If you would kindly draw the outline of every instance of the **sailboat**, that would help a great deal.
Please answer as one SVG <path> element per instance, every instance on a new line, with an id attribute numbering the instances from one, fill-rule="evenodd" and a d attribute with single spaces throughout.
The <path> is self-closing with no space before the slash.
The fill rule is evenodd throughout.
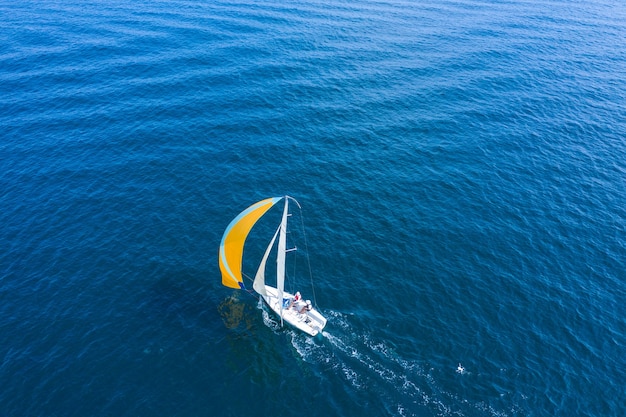
<path id="1" fill-rule="evenodd" d="M 262 218 L 274 205 L 284 199 L 284 204 L 281 221 L 266 249 L 256 273 L 253 283 L 253 288 L 262 298 L 272 311 L 276 313 L 280 319 L 281 327 L 286 322 L 295 328 L 315 337 L 325 327 L 327 320 L 308 300 L 303 300 L 298 291 L 294 294 L 285 291 L 284 286 L 285 282 L 286 254 L 296 249 L 287 247 L 287 230 L 289 214 L 289 202 L 293 201 L 300 208 L 299 204 L 293 197 L 285 196 L 265 199 L 253 204 L 233 219 L 224 232 L 219 249 L 219 264 L 222 276 L 222 284 L 227 287 L 246 290 L 243 280 L 242 263 L 244 246 L 249 233 L 258 220 Z M 265 278 L 266 263 L 276 243 L 276 286 L 267 285 Z"/>

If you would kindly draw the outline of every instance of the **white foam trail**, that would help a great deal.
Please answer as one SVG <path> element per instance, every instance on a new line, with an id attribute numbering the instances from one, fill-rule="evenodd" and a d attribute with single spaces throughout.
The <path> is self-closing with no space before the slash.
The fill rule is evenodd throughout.
<path id="1" fill-rule="evenodd" d="M 263 323 L 269 328 L 275 332 L 277 332 L 281 327 L 279 322 L 273 318 L 269 312 L 264 308 L 264 303 L 260 296 L 257 304 L 257 308 L 262 312 Z"/>
<path id="2" fill-rule="evenodd" d="M 472 409 L 485 412 L 489 415 L 496 416 L 502 413 L 481 403 L 472 404 L 452 393 L 442 390 L 432 372 L 420 362 L 403 358 L 396 353 L 395 347 L 382 340 L 378 340 L 366 333 L 356 334 L 351 331 L 349 316 L 333 311 L 327 313 L 330 318 L 329 327 L 322 332 L 323 338 L 313 338 L 294 332 L 292 339 L 293 346 L 303 360 L 328 366 L 350 386 L 357 390 L 367 387 L 376 391 L 381 395 L 396 398 L 399 391 L 402 395 L 403 399 L 397 403 L 397 414 L 403 416 L 422 415 L 424 407 L 441 416 L 463 416 Z M 461 364 L 464 374 L 469 374 Z"/>

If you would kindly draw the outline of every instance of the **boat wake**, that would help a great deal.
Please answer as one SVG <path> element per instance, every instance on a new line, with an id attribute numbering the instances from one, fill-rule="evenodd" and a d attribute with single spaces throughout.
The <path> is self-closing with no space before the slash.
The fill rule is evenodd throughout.
<path id="1" fill-rule="evenodd" d="M 259 297 L 257 307 L 262 313 L 262 317 L 264 325 L 269 328 L 274 332 L 277 332 L 281 330 L 281 327 L 279 319 L 271 313 L 265 308 L 265 304 L 261 297 Z"/>
<path id="2" fill-rule="evenodd" d="M 344 380 L 348 395 L 352 396 L 354 401 L 359 403 L 368 402 L 372 407 L 378 402 L 382 410 L 392 411 L 393 415 L 408 416 L 426 415 L 457 416 L 511 416 L 520 415 L 520 410 L 514 406 L 504 412 L 483 401 L 471 401 L 443 386 L 450 381 L 438 381 L 439 370 L 435 370 L 425 361 L 406 359 L 400 356 L 389 342 L 378 340 L 370 334 L 358 334 L 350 330 L 350 316 L 337 312 L 328 312 L 333 329 L 321 332 L 323 337 L 313 338 L 292 332 L 292 345 L 304 361 L 321 366 L 325 375 L 331 373 Z M 452 381 L 459 370 L 451 366 L 449 370 L 445 370 Z M 376 393 L 377 398 L 373 399 L 371 393 Z"/>

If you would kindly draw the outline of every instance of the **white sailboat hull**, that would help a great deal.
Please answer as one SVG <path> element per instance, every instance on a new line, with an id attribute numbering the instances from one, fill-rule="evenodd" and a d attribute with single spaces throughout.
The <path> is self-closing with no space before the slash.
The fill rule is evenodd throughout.
<path id="1" fill-rule="evenodd" d="M 291 299 L 295 296 L 287 292 L 283 292 L 283 296 L 280 301 L 277 296 L 278 290 L 272 286 L 265 285 L 265 295 L 262 296 L 267 305 L 280 317 L 282 312 L 282 319 L 292 326 L 312 336 L 316 336 L 326 325 L 327 319 L 320 314 L 315 308 L 300 314 L 295 308 L 281 307 L 285 301 Z"/>

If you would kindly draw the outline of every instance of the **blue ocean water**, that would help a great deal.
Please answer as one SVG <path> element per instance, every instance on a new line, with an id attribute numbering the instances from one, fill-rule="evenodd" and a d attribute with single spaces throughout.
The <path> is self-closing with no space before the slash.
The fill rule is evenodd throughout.
<path id="1" fill-rule="evenodd" d="M 405 1 L 385 0 L 325 1 L 58 0 L 42 2 L 0 0 L 0 416 L 298 416 L 621 416 L 626 412 L 626 338 L 624 262 L 626 253 L 626 5 L 614 0 Z M 319 309 L 330 319 L 322 337 L 312 338 L 281 327 L 254 297 L 222 286 L 216 254 L 224 227 L 246 206 L 263 198 L 286 194 L 300 200 Z"/>

